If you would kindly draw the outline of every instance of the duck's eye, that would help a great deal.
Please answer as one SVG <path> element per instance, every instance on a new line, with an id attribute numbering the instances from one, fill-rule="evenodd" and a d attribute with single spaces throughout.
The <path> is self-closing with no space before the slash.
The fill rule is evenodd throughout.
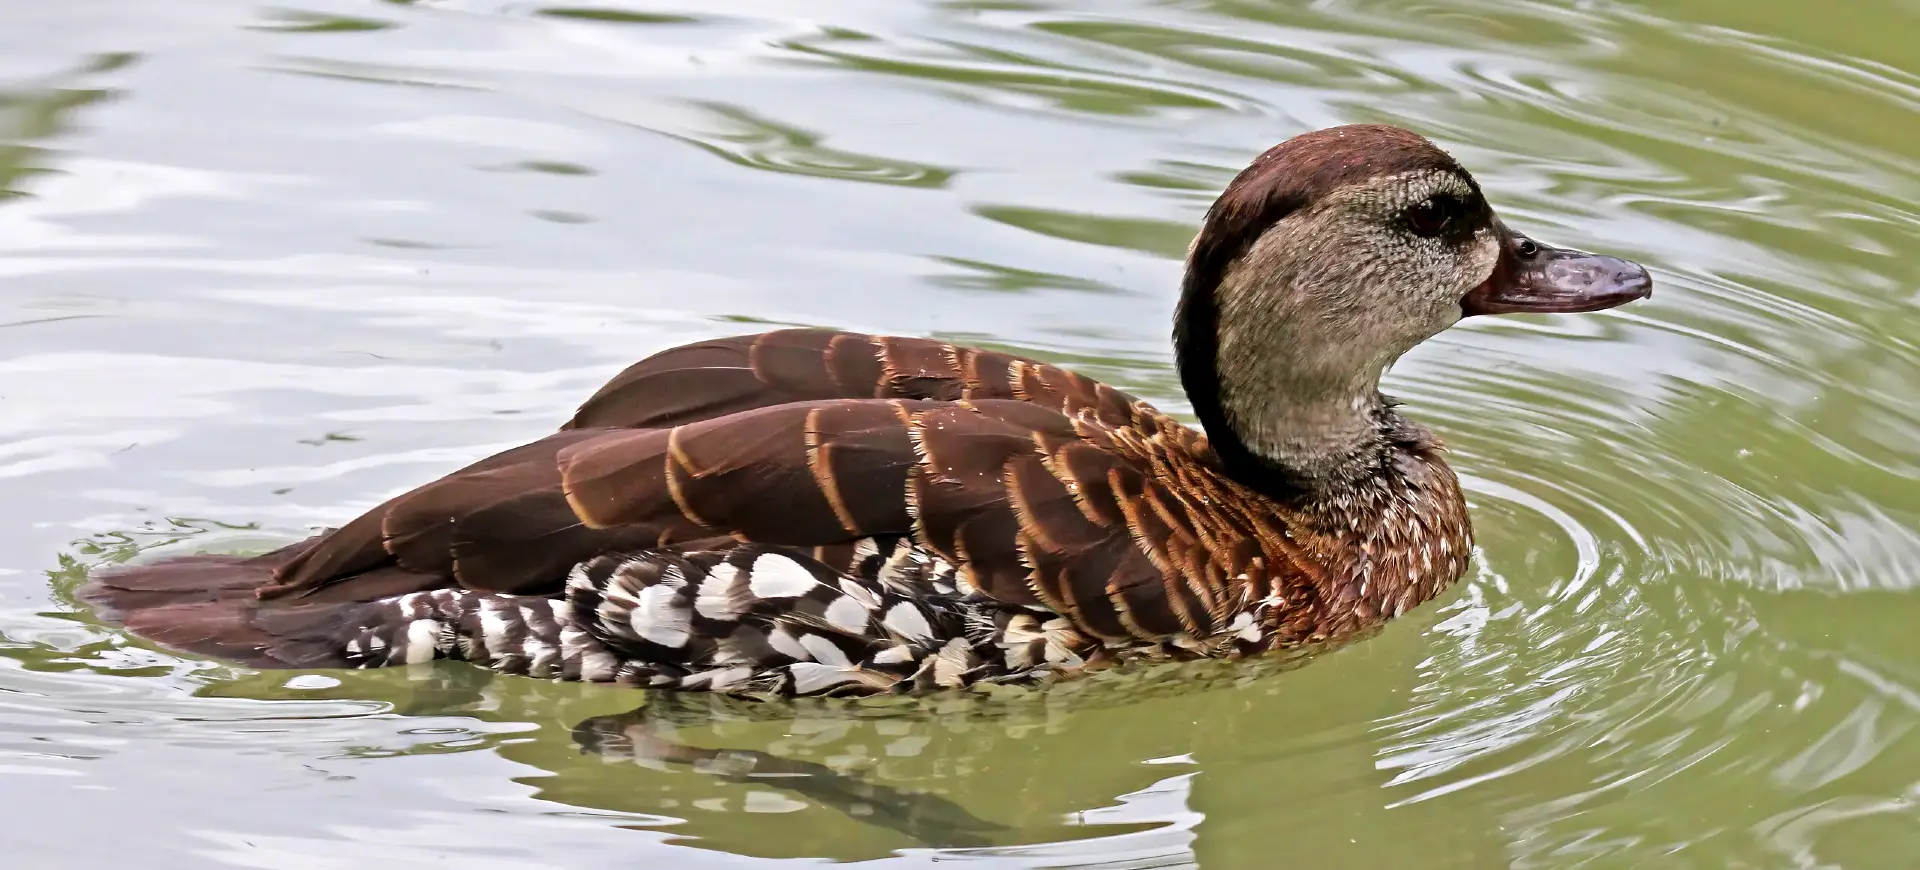
<path id="1" fill-rule="evenodd" d="M 1460 210 L 1458 200 L 1451 197 L 1430 197 L 1404 210 L 1404 218 L 1408 229 L 1416 235 L 1428 238 L 1434 238 L 1447 231 L 1454 222 Z"/>

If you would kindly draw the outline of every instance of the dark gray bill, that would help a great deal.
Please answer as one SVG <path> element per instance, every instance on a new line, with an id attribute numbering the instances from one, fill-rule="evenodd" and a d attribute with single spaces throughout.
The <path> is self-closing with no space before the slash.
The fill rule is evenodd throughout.
<path id="1" fill-rule="evenodd" d="M 1518 313 L 1579 313 L 1606 309 L 1651 296 L 1652 280 L 1645 267 L 1627 260 L 1540 244 L 1497 223 L 1503 237 L 1501 255 L 1491 275 L 1462 299 L 1463 315 Z"/>

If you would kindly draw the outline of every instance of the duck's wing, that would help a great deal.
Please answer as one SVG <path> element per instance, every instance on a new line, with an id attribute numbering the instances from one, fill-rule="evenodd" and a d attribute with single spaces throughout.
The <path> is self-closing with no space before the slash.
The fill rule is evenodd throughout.
<path id="1" fill-rule="evenodd" d="M 1093 412 L 1072 415 L 1020 400 L 843 399 L 779 404 L 659 429 L 571 429 L 496 456 L 388 502 L 286 560 L 261 596 L 354 601 L 395 594 L 396 572 L 418 578 L 406 591 L 455 585 L 480 592 L 558 593 L 571 567 L 596 555 L 719 538 L 803 548 L 840 544 L 870 537 L 908 535 L 952 564 L 966 584 L 1008 605 L 1044 605 L 1098 636 L 1148 638 L 1212 630 L 1235 603 L 1222 600 L 1233 565 L 1217 564 L 1195 523 L 1197 508 L 1186 488 L 1177 493 L 1161 481 L 1208 476 L 1195 452 L 1199 436 L 1160 417 L 1168 428 L 1105 426 Z"/>
<path id="2" fill-rule="evenodd" d="M 820 329 L 790 329 L 709 340 L 664 350 L 627 368 L 589 398 L 562 430 L 605 428 L 665 428 L 791 402 L 836 399 L 1019 400 L 1073 415 L 1085 410 L 1109 426 L 1127 425 L 1138 399 L 1083 375 L 1023 357 L 920 338 L 872 335 Z"/>

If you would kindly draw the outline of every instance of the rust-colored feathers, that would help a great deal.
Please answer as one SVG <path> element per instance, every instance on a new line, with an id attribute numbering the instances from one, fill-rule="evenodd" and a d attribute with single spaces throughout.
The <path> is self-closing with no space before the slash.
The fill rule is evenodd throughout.
<path id="1" fill-rule="evenodd" d="M 260 597 L 359 600 L 450 585 L 478 592 L 546 594 L 558 591 L 570 567 L 600 553 L 719 539 L 813 548 L 906 534 L 958 569 L 961 584 L 1009 605 L 1039 605 L 1069 616 L 1098 638 L 1141 640 L 1212 633 L 1268 590 L 1258 584 L 1267 558 L 1298 562 L 1275 525 L 1274 506 L 1217 476 L 1204 437 L 1122 392 L 1051 365 L 927 340 L 813 330 L 791 330 L 712 341 L 666 351 L 628 369 L 588 401 L 563 432 L 502 453 L 387 502 L 285 562 Z M 377 583 L 376 595 L 353 588 L 361 582 Z"/>
<path id="2" fill-rule="evenodd" d="M 899 690 L 1033 676 L 1111 658 L 1240 654 L 1346 632 L 1401 607 L 1408 587 L 1424 600 L 1459 573 L 1468 545 L 1452 477 L 1415 431 L 1410 463 L 1385 491 L 1346 500 L 1358 513 L 1315 511 L 1255 492 L 1223 475 L 1205 437 L 1127 394 L 1050 364 L 928 340 L 789 329 L 672 348 L 632 366 L 597 392 L 559 433 L 483 460 L 386 502 L 337 530 L 254 560 L 212 558 L 103 572 L 87 593 L 160 642 L 261 665 L 378 665 L 445 656 L 481 661 L 506 671 L 685 688 L 801 693 Z M 1427 521 L 1404 542 L 1385 539 L 1372 514 Z M 1408 554 L 1446 537 L 1447 554 L 1416 569 Z M 1385 563 L 1405 579 L 1367 582 Z M 815 593 L 781 585 L 805 573 Z M 1366 566 L 1342 556 L 1365 551 Z"/>

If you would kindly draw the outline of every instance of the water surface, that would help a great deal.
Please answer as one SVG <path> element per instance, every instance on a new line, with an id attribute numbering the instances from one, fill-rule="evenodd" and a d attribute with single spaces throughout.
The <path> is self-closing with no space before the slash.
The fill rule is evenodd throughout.
<path id="1" fill-rule="evenodd" d="M 749 867 L 790 859 L 1020 867 L 1911 868 L 1920 850 L 1920 346 L 1918 7 L 1907 0 L 1610 2 L 761 2 L 635 2 L 97 0 L 0 11 L 0 758 L 9 858 L 23 867 L 338 868 Z M 802 323 L 991 343 L 1075 366 L 1183 411 L 1166 341 L 1182 252 L 1210 198 L 1253 153 L 1302 130 L 1355 120 L 1396 122 L 1436 138 L 1474 171 L 1508 221 L 1546 240 L 1642 259 L 1657 273 L 1654 300 L 1587 318 L 1476 319 L 1415 351 L 1388 386 L 1451 444 L 1476 514 L 1482 552 L 1461 586 L 1372 639 L 1294 668 L 1181 668 L 1085 681 L 1005 698 L 751 706 L 492 677 L 465 665 L 370 673 L 254 674 L 154 650 L 94 625 L 61 598 L 88 565 L 148 548 L 262 548 L 289 541 L 489 452 L 549 432 L 601 381 L 638 356 L 696 338 Z"/>

